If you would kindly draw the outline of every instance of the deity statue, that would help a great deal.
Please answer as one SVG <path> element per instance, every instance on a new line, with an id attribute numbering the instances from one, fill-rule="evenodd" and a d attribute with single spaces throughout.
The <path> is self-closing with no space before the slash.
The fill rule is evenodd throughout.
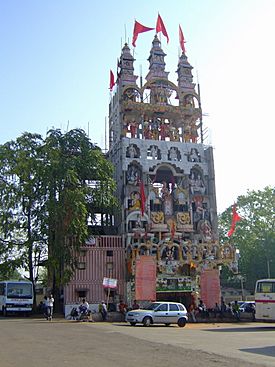
<path id="1" fill-rule="evenodd" d="M 198 135 L 197 128 L 198 128 L 195 122 L 192 122 L 190 127 L 191 131 L 190 130 L 191 135 L 191 139 L 192 143 L 196 143 L 197 141 Z"/>
<path id="2" fill-rule="evenodd" d="M 162 195 L 163 207 L 164 214 L 168 216 L 173 215 L 173 200 L 170 192 L 165 181 L 163 181 L 162 184 L 163 185 L 161 191 Z"/>
<path id="3" fill-rule="evenodd" d="M 129 125 L 130 126 L 130 130 L 131 138 L 136 138 L 137 136 L 137 124 L 135 120 L 132 120 Z"/>
<path id="4" fill-rule="evenodd" d="M 128 148 L 128 153 L 130 158 L 134 158 L 137 157 L 137 151 L 134 145 L 132 143 Z"/>
<path id="5" fill-rule="evenodd" d="M 131 205 L 130 210 L 136 210 L 140 209 L 141 205 L 140 194 L 138 192 L 134 191 L 135 192 L 132 192 L 130 196 L 131 200 Z"/>
<path id="6" fill-rule="evenodd" d="M 139 173 L 138 174 L 138 169 L 132 165 L 131 164 L 128 168 L 127 173 L 127 182 L 130 184 L 136 185 L 138 181 Z"/>
<path id="7" fill-rule="evenodd" d="M 152 147 L 151 145 L 151 151 L 150 149 L 152 159 L 157 159 L 158 157 L 158 149 L 157 147 L 153 145 Z"/>
<path id="8" fill-rule="evenodd" d="M 178 160 L 177 151 L 178 150 L 174 147 L 173 146 L 170 150 L 169 154 L 170 158 L 170 160 Z"/>
<path id="9" fill-rule="evenodd" d="M 167 135 L 167 126 L 165 122 L 161 122 L 160 127 L 160 138 L 161 140 L 165 140 L 165 139 Z"/>
<path id="10" fill-rule="evenodd" d="M 196 149 L 192 148 L 191 147 L 191 151 L 188 157 L 190 159 L 187 159 L 191 162 L 200 162 L 201 160 L 201 159 Z"/>
<path id="11" fill-rule="evenodd" d="M 149 122 L 147 121 L 144 122 L 143 135 L 145 139 L 151 139 L 152 137 L 151 131 L 150 129 Z"/>
<path id="12" fill-rule="evenodd" d="M 191 194 L 200 193 L 200 194 L 204 194 L 206 189 L 204 185 L 203 181 L 200 174 L 198 173 L 196 178 L 194 172 L 192 172 L 190 178 L 189 183 L 190 181 L 190 188 Z"/>

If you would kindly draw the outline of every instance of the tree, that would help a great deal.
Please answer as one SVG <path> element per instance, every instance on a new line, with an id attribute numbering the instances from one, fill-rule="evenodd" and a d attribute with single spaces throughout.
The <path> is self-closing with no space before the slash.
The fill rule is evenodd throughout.
<path id="1" fill-rule="evenodd" d="M 257 279 L 275 276 L 275 273 L 271 264 L 275 264 L 275 189 L 269 186 L 260 191 L 248 191 L 246 195 L 239 196 L 236 203 L 238 213 L 242 219 L 237 223 L 235 231 L 229 241 L 227 233 L 231 223 L 231 208 L 229 208 L 219 216 L 219 230 L 220 240 L 222 243 L 230 241 L 240 250 L 239 268 L 239 272 L 246 280 L 246 287 L 252 291 L 254 290 L 255 283 Z"/>
<path id="2" fill-rule="evenodd" d="M 46 241 L 43 231 L 41 231 L 44 215 L 43 210 L 44 198 L 44 194 L 41 182 L 42 177 L 41 152 L 42 140 L 41 136 L 36 134 L 25 133 L 17 139 L 0 146 L 0 192 L 1 196 L 0 215 L 1 253 L 0 251 L 2 276 L 10 275 L 17 269 L 21 267 L 28 272 L 28 277 L 35 287 L 35 283 L 37 278 L 39 263 L 42 256 L 45 255 Z"/>
<path id="3" fill-rule="evenodd" d="M 58 130 L 50 130 L 46 138 L 43 149 L 44 155 L 45 176 L 43 184 L 47 193 L 46 201 L 48 240 L 48 266 L 49 286 L 54 289 L 57 295 L 61 290 L 62 286 L 68 282 L 77 264 L 75 254 L 83 243 L 87 240 L 88 234 L 87 218 L 95 220 L 95 214 L 99 208 L 110 211 L 116 202 L 113 195 L 115 187 L 112 177 L 112 166 L 105 158 L 100 149 L 92 144 L 82 130 L 76 129 L 63 134 Z"/>
<path id="4" fill-rule="evenodd" d="M 77 252 L 80 246 L 84 244 L 89 234 L 87 223 L 88 218 L 92 221 L 96 221 L 96 212 L 107 213 L 112 210 L 116 202 L 113 195 L 115 187 L 112 177 L 113 167 L 105 158 L 100 149 L 92 144 L 84 131 L 76 129 L 63 134 L 58 130 L 50 130 L 44 141 L 40 135 L 25 133 L 15 140 L 0 146 L 0 191 L 2 199 L 0 205 L 0 258 L 2 263 L 0 267 L 0 273 L 8 275 L 8 269 L 12 271 L 21 267 L 28 273 L 28 277 L 33 283 L 34 287 L 39 275 L 38 270 L 42 263 L 47 265 L 48 275 L 48 286 L 58 296 L 60 290 L 69 280 L 76 266 Z"/>

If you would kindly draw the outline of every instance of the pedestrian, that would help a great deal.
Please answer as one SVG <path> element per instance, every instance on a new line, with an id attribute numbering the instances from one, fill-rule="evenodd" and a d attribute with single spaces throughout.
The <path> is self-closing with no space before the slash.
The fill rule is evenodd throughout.
<path id="1" fill-rule="evenodd" d="M 140 307 L 136 300 L 134 300 L 132 306 L 132 310 L 135 310 L 140 308 Z"/>
<path id="2" fill-rule="evenodd" d="M 222 300 L 220 310 L 220 315 L 222 319 L 225 315 L 227 310 L 227 307 L 224 300 Z"/>
<path id="3" fill-rule="evenodd" d="M 44 296 L 42 303 L 41 308 L 43 315 L 45 318 L 46 320 L 48 317 L 48 305 L 47 296 Z"/>
<path id="4" fill-rule="evenodd" d="M 106 321 L 107 317 L 107 306 L 105 302 L 103 301 L 102 301 L 99 306 L 99 311 L 102 317 L 102 321 Z"/>
<path id="5" fill-rule="evenodd" d="M 198 308 L 199 314 L 200 314 L 202 318 L 209 317 L 209 313 L 207 309 L 205 304 L 204 304 L 203 300 L 200 300 L 199 303 Z"/>
<path id="6" fill-rule="evenodd" d="M 191 316 L 193 322 L 195 323 L 197 322 L 196 317 L 196 307 L 193 301 L 190 305 L 189 309 L 189 313 Z"/>
<path id="7" fill-rule="evenodd" d="M 240 313 L 238 301 L 234 301 L 234 303 L 232 307 L 234 317 L 236 318 L 236 321 L 240 321 Z"/>
<path id="8" fill-rule="evenodd" d="M 119 311 L 122 316 L 124 322 L 125 319 L 125 317 L 127 310 L 127 304 L 124 303 L 123 300 L 120 300 L 120 302 L 118 306 Z"/>
<path id="9" fill-rule="evenodd" d="M 54 299 L 52 294 L 50 294 L 50 295 L 47 299 L 47 320 L 51 321 L 53 316 L 53 309 L 54 303 Z"/>
<path id="10" fill-rule="evenodd" d="M 214 318 L 215 318 L 219 315 L 221 314 L 221 310 L 219 305 L 217 304 L 219 303 L 215 303 L 215 307 L 213 308 Z"/>

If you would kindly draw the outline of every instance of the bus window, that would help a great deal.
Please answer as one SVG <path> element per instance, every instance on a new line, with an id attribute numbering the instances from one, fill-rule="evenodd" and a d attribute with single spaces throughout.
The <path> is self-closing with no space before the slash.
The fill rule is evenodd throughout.
<path id="1" fill-rule="evenodd" d="M 275 293 L 275 283 L 273 282 L 258 282 L 257 291 L 259 293 Z"/>

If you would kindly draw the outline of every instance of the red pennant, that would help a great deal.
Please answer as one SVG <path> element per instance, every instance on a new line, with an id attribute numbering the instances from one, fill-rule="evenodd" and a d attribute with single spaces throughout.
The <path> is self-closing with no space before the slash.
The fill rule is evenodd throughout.
<path id="1" fill-rule="evenodd" d="M 232 208 L 232 221 L 230 231 L 229 229 L 227 236 L 228 234 L 228 238 L 229 237 L 234 233 L 236 225 L 237 222 L 241 220 L 241 218 L 238 214 L 236 210 L 236 204 L 234 204 Z"/>
<path id="2" fill-rule="evenodd" d="M 138 22 L 136 21 L 135 21 L 133 33 L 133 37 L 132 42 L 133 47 L 136 47 L 136 43 L 135 43 L 138 37 L 139 33 L 141 33 L 149 31 L 154 30 L 154 28 L 151 28 L 144 26 Z"/>
<path id="3" fill-rule="evenodd" d="M 140 179 L 139 184 L 140 191 L 141 205 L 141 213 L 143 217 L 145 209 L 146 198 L 145 194 L 144 185 L 142 181 Z"/>
<path id="4" fill-rule="evenodd" d="M 167 44 L 169 41 L 169 37 L 162 19 L 160 15 L 158 14 L 157 22 L 156 27 L 156 33 L 162 32 L 163 34 L 167 39 Z"/>
<path id="5" fill-rule="evenodd" d="M 185 53 L 186 52 L 184 43 L 186 42 L 184 38 L 184 37 L 180 24 L 179 26 L 179 42 L 183 53 Z"/>
<path id="6" fill-rule="evenodd" d="M 109 88 L 111 92 L 112 90 L 115 85 L 114 75 L 111 69 L 110 72 L 110 79 Z"/>

